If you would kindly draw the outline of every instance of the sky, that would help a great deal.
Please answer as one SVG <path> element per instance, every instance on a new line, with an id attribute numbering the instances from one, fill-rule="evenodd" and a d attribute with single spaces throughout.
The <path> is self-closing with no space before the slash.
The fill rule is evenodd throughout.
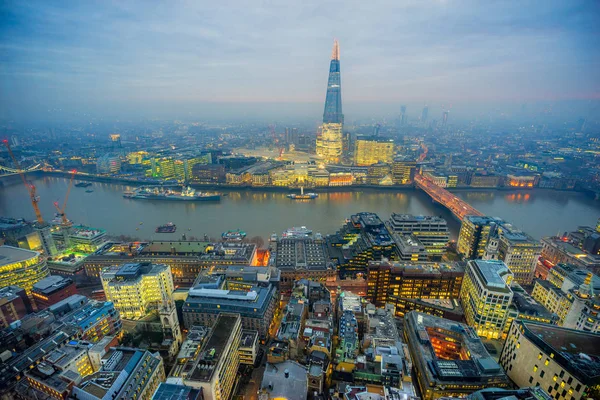
<path id="1" fill-rule="evenodd" d="M 465 112 L 485 105 L 494 108 L 536 103 L 570 101 L 585 105 L 600 100 L 600 2 L 595 0 L 485 1 L 478 0 L 262 1 L 235 0 L 205 1 L 0 1 L 0 118 L 38 118 L 66 114 L 118 115 L 211 114 L 294 113 L 321 118 L 333 39 L 340 40 L 343 102 L 346 117 L 399 109 L 399 104 L 409 104 L 409 110 L 415 113 L 428 103 L 433 115 L 447 109 Z"/>

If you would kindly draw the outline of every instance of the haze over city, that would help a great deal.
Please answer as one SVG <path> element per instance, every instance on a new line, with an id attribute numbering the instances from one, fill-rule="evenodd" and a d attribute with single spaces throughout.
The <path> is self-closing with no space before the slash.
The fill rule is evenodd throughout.
<path id="1" fill-rule="evenodd" d="M 343 64 L 344 101 L 348 118 L 392 118 L 401 104 L 407 104 L 415 119 L 425 103 L 437 114 L 450 108 L 453 118 L 499 117 L 519 118 L 526 115 L 597 118 L 600 92 L 600 52 L 598 47 L 600 6 L 596 1 L 541 1 L 484 3 L 477 1 L 436 0 L 387 2 L 263 2 L 249 6 L 244 0 L 214 3 L 185 2 L 175 6 L 170 2 L 4 2 L 0 7 L 0 118 L 17 121 L 84 119 L 86 115 L 96 118 L 219 118 L 284 120 L 290 118 L 317 121 L 321 112 L 327 55 L 333 38 L 340 39 Z"/>
<path id="2" fill-rule="evenodd" d="M 477 1 L 467 0 L 194 2 L 190 1 L 6 1 L 0 3 L 0 400 L 109 400 L 600 400 L 600 1 Z"/>

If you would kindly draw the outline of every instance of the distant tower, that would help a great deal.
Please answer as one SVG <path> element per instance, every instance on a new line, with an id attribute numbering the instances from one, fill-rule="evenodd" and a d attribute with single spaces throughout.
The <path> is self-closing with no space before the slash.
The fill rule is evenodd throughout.
<path id="1" fill-rule="evenodd" d="M 406 125 L 407 120 L 406 113 L 406 105 L 402 105 L 401 108 L 401 113 L 400 117 L 401 121 L 400 121 L 402 126 Z"/>
<path id="2" fill-rule="evenodd" d="M 425 106 L 422 111 L 421 120 L 421 122 L 426 122 L 428 118 L 428 105 L 425 105 Z"/>
<path id="3" fill-rule="evenodd" d="M 586 119 L 584 118 L 579 118 L 576 125 L 576 132 L 579 133 L 583 133 L 585 129 L 586 121 Z"/>
<path id="4" fill-rule="evenodd" d="M 343 139 L 342 140 L 343 124 L 342 103 L 341 94 L 340 57 L 339 42 L 335 40 L 332 52 L 324 111 L 323 119 L 323 123 L 316 141 L 316 153 L 323 158 L 324 162 L 331 164 L 339 163 L 342 157 Z"/>
<path id="5" fill-rule="evenodd" d="M 379 124 L 375 124 L 373 132 L 373 134 L 375 137 L 379 137 L 380 132 L 381 124 L 377 123 Z"/>
<path id="6" fill-rule="evenodd" d="M 445 127 L 447 126 L 448 118 L 449 111 L 445 111 L 443 112 L 442 121 L 442 127 L 446 128 Z"/>
<path id="7" fill-rule="evenodd" d="M 110 134 L 110 138 L 113 144 L 113 148 L 117 149 L 122 148 L 121 139 L 121 138 L 120 134 Z"/>

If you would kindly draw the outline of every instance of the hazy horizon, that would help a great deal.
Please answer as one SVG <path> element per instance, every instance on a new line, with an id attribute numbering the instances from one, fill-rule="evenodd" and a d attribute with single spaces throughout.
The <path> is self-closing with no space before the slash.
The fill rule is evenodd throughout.
<path id="1" fill-rule="evenodd" d="M 0 119 L 20 121 L 98 118 L 258 118 L 273 119 L 299 118 L 318 121 L 322 116 L 331 46 L 335 37 L 340 40 L 343 110 L 348 120 L 396 118 L 401 104 L 407 104 L 409 121 L 418 119 L 424 105 L 428 103 L 430 119 L 439 119 L 443 110 L 450 109 L 451 120 L 546 115 L 554 117 L 598 119 L 600 99 L 600 52 L 597 44 L 600 31 L 600 3 L 593 1 L 541 1 L 486 3 L 468 0 L 405 1 L 401 2 L 310 2 L 273 4 L 262 1 L 250 9 L 243 0 L 212 4 L 157 2 L 42 2 L 4 2 L 0 7 Z"/>

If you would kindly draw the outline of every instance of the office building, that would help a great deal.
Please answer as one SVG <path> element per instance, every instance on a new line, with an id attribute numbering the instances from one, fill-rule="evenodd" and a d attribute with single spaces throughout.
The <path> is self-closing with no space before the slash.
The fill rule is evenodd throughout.
<path id="1" fill-rule="evenodd" d="M 461 397 L 482 389 L 491 388 L 505 388 L 510 387 L 510 383 L 503 369 L 494 361 L 477 335 L 471 327 L 452 321 L 412 311 L 405 316 L 404 339 L 408 346 L 416 374 L 416 380 L 421 392 L 422 399 L 429 400 L 447 397 Z"/>
<path id="2" fill-rule="evenodd" d="M 96 172 L 101 175 L 110 175 L 119 174 L 121 167 L 121 161 L 119 156 L 111 153 L 107 153 L 97 159 L 96 164 Z"/>
<path id="3" fill-rule="evenodd" d="M 546 261 L 551 265 L 555 265 L 561 263 L 571 264 L 581 268 L 589 270 L 596 274 L 600 274 L 600 255 L 589 254 L 560 237 L 545 237 L 540 240 L 542 245 L 541 256 L 542 260 Z"/>
<path id="4" fill-rule="evenodd" d="M 49 274 L 45 258 L 38 252 L 23 249 L 9 246 L 0 246 L 0 287 L 4 287 L 13 285 L 24 289 L 30 298 L 32 298 L 32 289 L 34 284 L 48 276 Z"/>
<path id="5" fill-rule="evenodd" d="M 323 281 L 329 278 L 335 277 L 337 272 L 327 255 L 326 245 L 323 239 L 304 237 L 286 237 L 277 239 L 276 245 L 275 264 L 281 274 L 280 285 L 280 291 L 285 292 L 290 290 L 296 280 L 303 279 L 308 279 L 316 281 Z"/>
<path id="6" fill-rule="evenodd" d="M 24 289 L 17 286 L 7 286 L 0 289 L 0 329 L 4 329 L 14 322 L 21 319 L 33 311 L 32 308 L 31 303 Z"/>
<path id="7" fill-rule="evenodd" d="M 589 271 L 583 283 L 574 285 L 564 284 L 559 288 L 550 281 L 535 279 L 532 293 L 532 297 L 549 311 L 558 317 L 558 325 L 568 328 L 590 332 L 600 332 L 600 298 L 597 289 L 600 284 L 600 279 Z"/>
<path id="8" fill-rule="evenodd" d="M 426 104 L 422 111 L 421 118 L 421 122 L 423 123 L 427 122 L 428 118 L 428 107 Z"/>
<path id="9" fill-rule="evenodd" d="M 323 123 L 316 141 L 316 151 L 317 155 L 321 156 L 324 162 L 328 164 L 336 164 L 341 162 L 343 142 L 343 121 L 341 91 L 340 60 L 339 44 L 335 39 L 333 48 L 328 81 L 326 98 L 323 119 Z"/>
<path id="10" fill-rule="evenodd" d="M 392 164 L 392 175 L 393 183 L 396 184 L 406 185 L 412 183 L 416 169 L 416 161 L 412 160 L 400 159 L 395 159 Z"/>
<path id="11" fill-rule="evenodd" d="M 413 235 L 393 234 L 392 237 L 394 240 L 398 250 L 398 262 L 412 262 L 416 263 L 421 262 L 426 262 L 428 259 L 428 255 L 427 250 L 423 244 Z"/>
<path id="12" fill-rule="evenodd" d="M 445 253 L 446 245 L 448 244 L 450 235 L 446 220 L 440 217 L 432 216 L 416 216 L 408 214 L 399 214 L 393 213 L 386 225 L 391 232 L 407 235 L 414 235 L 425 247 L 430 258 L 440 258 Z"/>
<path id="13" fill-rule="evenodd" d="M 94 253 L 100 246 L 106 242 L 106 231 L 103 229 L 92 228 L 85 226 L 74 226 L 70 229 L 69 240 L 69 244 L 74 248 L 72 249 L 86 253 Z"/>
<path id="14" fill-rule="evenodd" d="M 358 166 L 369 166 L 374 164 L 383 163 L 389 164 L 393 162 L 394 150 L 394 144 L 393 140 L 369 136 L 360 136 L 356 138 L 354 146 L 354 164 Z"/>
<path id="15" fill-rule="evenodd" d="M 501 224 L 498 228 L 495 236 L 499 239 L 497 251 L 499 259 L 505 263 L 514 275 L 514 280 L 520 284 L 527 285 L 532 283 L 535 269 L 542 250 L 542 247 L 539 242 L 528 235 L 509 224 Z"/>
<path id="16" fill-rule="evenodd" d="M 54 350 L 45 356 L 43 361 L 38 364 L 33 368 L 25 372 L 25 379 L 20 382 L 15 388 L 15 392 L 25 398 L 41 399 L 46 398 L 64 399 L 69 395 L 74 385 L 80 382 L 82 378 L 92 374 L 94 371 L 88 352 L 90 346 L 86 343 L 81 343 L 77 341 L 71 341 L 65 346 Z"/>
<path id="17" fill-rule="evenodd" d="M 513 279 L 513 275 L 504 262 L 497 260 L 472 260 L 467 263 L 464 280 L 461 290 L 460 297 L 467 324 L 473 328 L 479 336 L 495 339 L 502 338 L 508 316 L 508 309 L 512 301 L 513 293 L 510 286 Z"/>
<path id="18" fill-rule="evenodd" d="M 294 361 L 289 360 L 276 364 L 267 364 L 264 373 L 260 387 L 259 396 L 259 400 L 273 400 L 277 399 L 296 400 L 306 400 L 308 393 L 308 375 L 306 367 Z"/>
<path id="19" fill-rule="evenodd" d="M 478 391 L 468 396 L 466 400 L 502 400 L 506 399 L 515 400 L 553 400 L 553 398 L 549 395 L 540 387 L 530 387 L 526 388 L 522 388 L 512 390 L 508 389 L 503 389 L 495 388 Z"/>
<path id="20" fill-rule="evenodd" d="M 326 237 L 327 249 L 330 259 L 337 267 L 341 278 L 361 276 L 367 272 L 368 262 L 381 260 L 385 258 L 393 261 L 398 259 L 398 250 L 396 244 L 384 224 L 375 213 L 362 212 L 351 216 L 337 233 Z"/>
<path id="21" fill-rule="evenodd" d="M 99 341 L 106 336 L 113 336 L 119 334 L 122 328 L 121 317 L 112 302 L 107 301 L 105 302 L 93 300 L 80 295 L 74 295 L 49 307 L 48 310 L 64 323 L 73 327 L 77 333 L 79 339 L 95 343 Z"/>
<path id="22" fill-rule="evenodd" d="M 185 386 L 201 389 L 205 400 L 229 400 L 232 396 L 236 381 L 238 368 L 240 363 L 239 356 L 239 350 L 242 326 L 240 315 L 223 312 L 217 317 L 209 336 L 198 355 L 191 371 L 183 381 Z"/>
<path id="23" fill-rule="evenodd" d="M 184 326 L 200 325 L 209 326 L 213 325 L 218 318 L 219 314 L 224 312 L 237 313 L 241 318 L 241 322 L 244 329 L 258 330 L 260 338 L 267 338 L 268 330 L 276 307 L 277 299 L 277 292 L 275 287 L 268 285 L 267 287 L 255 286 L 246 291 L 238 290 L 195 288 L 190 289 L 188 296 L 182 308 Z"/>
<path id="24" fill-rule="evenodd" d="M 72 279 L 58 275 L 51 275 L 34 284 L 32 290 L 32 295 L 39 311 L 46 308 L 77 293 L 75 283 Z"/>
<path id="25" fill-rule="evenodd" d="M 552 324 L 556 324 L 558 321 L 558 315 L 547 310 L 544 306 L 540 304 L 531 296 L 518 285 L 513 285 L 511 288 L 513 292 L 513 298 L 508 310 L 508 314 L 503 334 L 504 338 L 507 334 L 513 320 L 517 319 Z"/>
<path id="26" fill-rule="evenodd" d="M 498 218 L 485 216 L 466 216 L 462 221 L 457 244 L 457 251 L 467 259 L 479 259 L 483 258 L 490 234 L 490 229 L 493 233 L 499 224 L 502 224 L 504 221 Z"/>
<path id="27" fill-rule="evenodd" d="M 153 241 L 142 248 L 134 258 L 139 262 L 149 262 L 157 264 L 165 264 L 170 266 L 175 284 L 181 287 L 191 287 L 198 274 L 202 271 L 217 266 L 239 265 L 244 266 L 257 265 L 257 256 L 256 245 L 251 243 L 236 243 L 232 242 L 220 243 L 215 243 L 196 241 Z"/>
<path id="28" fill-rule="evenodd" d="M 83 381 L 73 388 L 72 395 L 78 399 L 95 400 L 107 399 L 122 400 L 137 399 L 150 400 L 160 383 L 165 380 L 163 361 L 158 353 L 153 354 L 148 351 L 123 347 L 116 347 L 107 352 L 102 359 L 102 366 L 99 371 L 86 377 Z"/>
<path id="29" fill-rule="evenodd" d="M 188 387 L 183 385 L 161 382 L 150 400 L 202 400 L 202 390 Z"/>
<path id="30" fill-rule="evenodd" d="M 465 272 L 464 268 L 458 264 L 404 264 L 386 261 L 373 261 L 368 263 L 367 282 L 367 300 L 379 307 L 384 307 L 388 302 L 396 305 L 396 311 L 400 317 L 410 310 L 405 308 L 409 305 L 402 299 L 458 299 Z"/>
<path id="31" fill-rule="evenodd" d="M 600 335 L 531 321 L 515 320 L 512 325 L 500 356 L 500 362 L 506 371 L 509 377 L 518 387 L 539 386 L 555 399 L 574 399 L 597 398 L 600 388 Z"/>
<path id="32" fill-rule="evenodd" d="M 151 309 L 157 309 L 165 303 L 172 303 L 174 287 L 170 267 L 163 264 L 136 263 L 134 264 L 126 264 L 105 269 L 101 274 L 102 284 L 107 300 L 113 302 L 115 307 L 120 313 L 122 318 L 129 319 L 138 319 L 144 317 Z"/>
<path id="33" fill-rule="evenodd" d="M 241 335 L 239 351 L 240 364 L 254 365 L 257 356 L 259 343 L 259 336 L 257 331 L 253 330 L 242 330 Z"/>
<path id="34" fill-rule="evenodd" d="M 24 247 L 19 245 L 19 241 L 23 241 L 24 238 L 30 235 L 37 236 L 32 234 L 34 230 L 32 224 L 23 219 L 19 219 L 4 217 L 0 217 L 0 241 L 3 241 L 3 244 L 15 247 Z M 39 238 L 35 238 L 39 241 Z"/>

